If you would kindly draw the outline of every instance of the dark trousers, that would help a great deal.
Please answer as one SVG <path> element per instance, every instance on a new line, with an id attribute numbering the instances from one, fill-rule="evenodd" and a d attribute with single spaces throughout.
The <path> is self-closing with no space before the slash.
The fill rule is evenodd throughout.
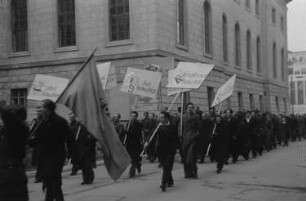
<path id="1" fill-rule="evenodd" d="M 57 182 L 46 182 L 45 186 L 46 188 L 46 196 L 45 201 L 64 201 L 63 193 L 61 187 L 61 183 Z"/>
<path id="2" fill-rule="evenodd" d="M 173 185 L 174 181 L 173 182 L 172 172 L 174 160 L 174 155 L 172 154 L 167 154 L 164 156 L 162 156 L 162 168 L 163 166 L 162 180 L 161 184 L 163 185 L 168 184 Z"/>
<path id="3" fill-rule="evenodd" d="M 36 182 L 37 181 L 41 181 L 42 179 L 42 177 L 41 166 L 37 166 L 35 177 Z"/>
<path id="4" fill-rule="evenodd" d="M 92 183 L 94 179 L 94 172 L 92 167 L 88 166 L 87 167 L 83 167 L 82 169 L 82 173 L 83 181 L 86 183 Z"/>

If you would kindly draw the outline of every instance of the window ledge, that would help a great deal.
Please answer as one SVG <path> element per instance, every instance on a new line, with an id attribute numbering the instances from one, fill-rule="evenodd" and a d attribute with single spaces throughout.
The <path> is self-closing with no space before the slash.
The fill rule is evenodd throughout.
<path id="1" fill-rule="evenodd" d="M 235 69 L 242 70 L 242 67 L 235 65 Z"/>
<path id="2" fill-rule="evenodd" d="M 66 47 L 59 47 L 53 52 L 57 53 L 64 52 L 74 51 L 78 51 L 79 50 L 77 46 L 68 46 Z"/>
<path id="3" fill-rule="evenodd" d="M 204 53 L 203 56 L 210 59 L 213 59 L 213 55 L 212 54 Z"/>
<path id="4" fill-rule="evenodd" d="M 229 63 L 227 61 L 223 61 L 223 65 L 225 66 L 229 66 Z"/>
<path id="5" fill-rule="evenodd" d="M 105 44 L 105 47 L 112 47 L 119 46 L 132 45 L 133 43 L 130 39 L 128 40 L 113 41 L 110 41 Z"/>
<path id="6" fill-rule="evenodd" d="M 260 76 L 261 78 L 262 74 L 261 72 L 257 72 L 257 76 Z"/>
<path id="7" fill-rule="evenodd" d="M 249 12 L 251 12 L 251 9 L 248 7 L 246 7 L 246 10 Z"/>
<path id="8" fill-rule="evenodd" d="M 247 72 L 252 74 L 252 69 L 247 69 Z"/>
<path id="9" fill-rule="evenodd" d="M 28 51 L 24 52 L 14 52 L 10 53 L 9 57 L 11 58 L 16 57 L 21 57 L 30 56 L 30 52 Z"/>
<path id="10" fill-rule="evenodd" d="M 176 48 L 186 51 L 188 51 L 188 49 L 186 45 L 176 44 Z"/>

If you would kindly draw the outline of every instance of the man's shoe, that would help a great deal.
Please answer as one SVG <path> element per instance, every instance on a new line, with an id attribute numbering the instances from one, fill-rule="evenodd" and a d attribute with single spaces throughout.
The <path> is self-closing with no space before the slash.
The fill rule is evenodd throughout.
<path id="1" fill-rule="evenodd" d="M 172 184 L 169 184 L 168 182 L 167 187 L 173 187 L 174 186 L 173 182 Z"/>
<path id="2" fill-rule="evenodd" d="M 164 192 L 166 191 L 166 185 L 162 184 L 161 186 L 160 184 L 160 187 L 163 193 Z"/>
<path id="3" fill-rule="evenodd" d="M 217 169 L 216 173 L 217 171 L 217 174 L 220 174 L 222 170 L 223 169 Z"/>
<path id="4" fill-rule="evenodd" d="M 139 175 L 141 172 L 141 166 L 140 166 L 136 168 Z"/>
<path id="5" fill-rule="evenodd" d="M 77 172 L 71 172 L 70 176 L 78 175 L 77 174 Z"/>
<path id="6" fill-rule="evenodd" d="M 80 184 L 83 185 L 88 185 L 94 183 L 92 182 L 86 182 L 84 181 Z"/>
<path id="7" fill-rule="evenodd" d="M 42 179 L 37 179 L 33 182 L 36 183 L 41 183 L 42 181 Z"/>

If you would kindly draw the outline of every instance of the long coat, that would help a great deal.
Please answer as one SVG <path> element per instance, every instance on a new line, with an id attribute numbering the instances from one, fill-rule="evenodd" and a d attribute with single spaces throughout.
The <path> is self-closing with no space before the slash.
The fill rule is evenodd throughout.
<path id="1" fill-rule="evenodd" d="M 140 161 L 140 154 L 142 150 L 142 124 L 138 121 L 136 120 L 131 122 L 128 131 L 127 129 L 127 134 L 126 143 L 125 141 L 126 148 L 132 160 L 132 162 L 135 161 Z"/>
<path id="2" fill-rule="evenodd" d="M 200 120 L 198 116 L 194 114 L 195 115 L 184 115 L 183 118 L 183 123 L 182 138 L 182 142 L 184 158 L 184 163 L 187 164 L 195 164 L 196 162 L 196 142 L 198 135 L 199 137 L 200 129 L 200 124 L 201 124 Z"/>
<path id="3" fill-rule="evenodd" d="M 41 155 L 43 159 L 41 166 L 42 173 L 42 177 L 44 185 L 49 182 L 53 182 L 59 185 L 63 184 L 62 183 L 62 179 L 61 174 L 62 170 L 65 160 L 67 154 L 65 149 L 66 143 L 71 156 L 71 147 L 73 143 L 73 138 L 69 130 L 68 124 L 66 120 L 55 113 L 52 113 L 48 119 L 44 119 L 40 126 L 37 130 L 37 134 L 35 140 L 34 138 L 34 143 L 40 144 L 42 148 L 41 151 Z"/>
<path id="4" fill-rule="evenodd" d="M 229 139 L 228 133 L 225 129 L 224 123 L 220 122 L 221 123 L 217 123 L 216 126 L 215 131 L 212 138 L 212 152 L 214 155 L 214 159 L 218 162 L 224 161 L 227 155 L 228 148 L 229 142 L 228 137 Z"/>
<path id="5" fill-rule="evenodd" d="M 84 125 L 79 122 L 75 121 L 75 122 L 70 123 L 69 128 L 70 126 L 70 132 L 72 133 L 75 140 L 75 145 L 74 147 L 75 153 L 72 154 L 74 158 L 76 163 L 77 163 L 79 168 L 88 167 L 96 167 L 96 156 L 95 152 L 96 138 L 91 134 L 89 132 Z"/>
<path id="6" fill-rule="evenodd" d="M 25 149 L 29 131 L 26 125 L 22 122 L 9 122 L 8 124 L 0 128 L 0 201 L 14 200 L 18 201 L 19 200 L 25 201 L 28 200 L 27 179 L 23 162 L 25 155 Z"/>

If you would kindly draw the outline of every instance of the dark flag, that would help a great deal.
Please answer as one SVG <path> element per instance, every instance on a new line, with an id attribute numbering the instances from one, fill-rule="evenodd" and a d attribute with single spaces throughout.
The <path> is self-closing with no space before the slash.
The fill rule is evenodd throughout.
<path id="1" fill-rule="evenodd" d="M 57 103 L 64 104 L 73 111 L 78 118 L 97 139 L 102 147 L 104 158 L 104 162 L 108 172 L 114 180 L 118 179 L 130 163 L 130 157 L 125 148 L 120 141 L 113 124 L 110 119 L 105 113 L 105 112 L 100 106 L 100 101 L 102 97 L 105 101 L 105 96 L 96 66 L 94 55 L 94 51 L 68 86 L 58 99 Z"/>

